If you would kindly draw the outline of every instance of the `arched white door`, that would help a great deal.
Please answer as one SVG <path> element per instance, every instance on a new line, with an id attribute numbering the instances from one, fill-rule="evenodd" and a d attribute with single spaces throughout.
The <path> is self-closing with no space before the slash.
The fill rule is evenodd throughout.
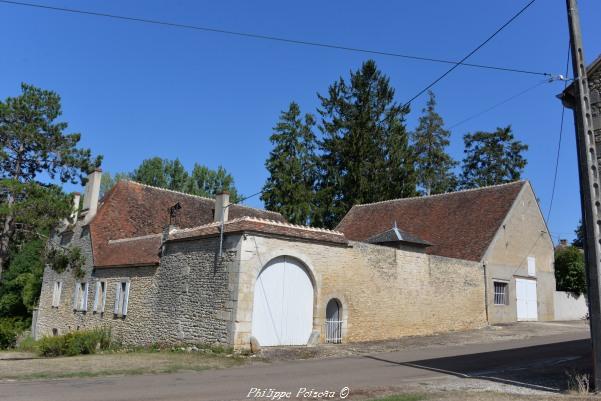
<path id="1" fill-rule="evenodd" d="M 254 292 L 252 327 L 252 335 L 264 346 L 287 345 L 306 345 L 312 331 L 313 309 L 313 285 L 304 267 L 295 259 L 288 257 L 279 257 L 270 262 L 260 273 L 255 285 Z"/>

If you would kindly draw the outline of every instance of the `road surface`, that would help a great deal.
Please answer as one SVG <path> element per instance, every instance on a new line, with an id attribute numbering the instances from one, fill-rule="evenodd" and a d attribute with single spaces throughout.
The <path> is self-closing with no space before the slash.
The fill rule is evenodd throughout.
<path id="1" fill-rule="evenodd" d="M 580 367 L 589 363 L 590 341 L 585 331 L 497 343 L 409 350 L 343 358 L 280 362 L 269 364 L 256 364 L 252 366 L 202 372 L 153 375 L 0 383 L 0 399 L 4 401 L 108 401 L 125 400 L 129 401 L 172 400 L 176 401 L 231 400 L 243 400 L 250 394 L 258 397 L 264 389 L 291 393 L 291 399 L 295 399 L 300 389 L 335 392 L 338 400 L 341 389 L 348 387 L 350 392 L 376 387 L 400 386 L 404 383 L 420 383 L 446 377 L 478 377 L 486 381 L 510 383 L 520 386 L 542 389 L 558 387 L 552 381 L 554 376 L 565 378 L 565 365 L 574 362 Z M 311 393 L 301 393 L 297 399 L 304 399 Z"/>

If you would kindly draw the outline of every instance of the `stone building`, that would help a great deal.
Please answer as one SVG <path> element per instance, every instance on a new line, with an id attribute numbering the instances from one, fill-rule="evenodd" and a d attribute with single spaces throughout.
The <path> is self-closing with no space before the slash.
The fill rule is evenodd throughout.
<path id="1" fill-rule="evenodd" d="M 522 281 L 534 282 L 536 314 L 523 319 L 551 319 L 553 315 L 553 294 L 552 245 L 529 183 L 523 182 L 430 197 L 391 201 L 354 207 L 334 231 L 289 224 L 277 213 L 228 203 L 228 194 L 209 199 L 152 187 L 123 180 L 98 201 L 100 172 L 92 173 L 87 184 L 83 208 L 66 227 L 53 235 L 54 246 L 80 248 L 86 260 L 81 275 L 69 270 L 59 273 L 49 266 L 45 269 L 36 328 L 38 337 L 101 326 L 110 327 L 114 337 L 126 344 L 217 342 L 241 348 L 248 347 L 252 335 L 263 345 L 297 345 L 315 341 L 330 342 L 365 341 L 480 327 L 490 322 L 517 320 L 517 303 L 530 301 L 516 296 L 516 285 Z"/>

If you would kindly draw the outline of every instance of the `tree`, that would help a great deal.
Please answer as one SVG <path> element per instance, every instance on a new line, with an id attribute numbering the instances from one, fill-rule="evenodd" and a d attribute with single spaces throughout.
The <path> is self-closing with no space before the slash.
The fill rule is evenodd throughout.
<path id="1" fill-rule="evenodd" d="M 139 167 L 133 171 L 131 175 L 133 180 L 139 182 L 149 185 L 178 191 L 182 191 L 185 183 L 188 177 L 184 167 L 178 159 L 173 160 L 163 159 L 159 157 L 152 158 L 143 160 Z"/>
<path id="2" fill-rule="evenodd" d="M 556 286 L 557 290 L 570 292 L 577 296 L 586 292 L 586 281 L 584 256 L 582 250 L 574 246 L 570 246 L 557 250 L 555 254 L 555 268 Z"/>
<path id="3" fill-rule="evenodd" d="M 576 236 L 577 237 L 573 240 L 572 245 L 581 249 L 585 248 L 584 247 L 585 237 L 584 227 L 582 221 L 583 220 L 580 220 L 577 227 L 575 231 Z"/>
<path id="4" fill-rule="evenodd" d="M 36 192 L 31 185 L 36 183 L 40 175 L 66 182 L 76 183 L 84 181 L 86 174 L 101 163 L 101 157 L 92 158 L 90 150 L 77 147 L 81 137 L 79 133 L 66 134 L 67 123 L 55 121 L 62 114 L 60 96 L 54 92 L 40 89 L 30 85 L 21 84 L 22 94 L 16 97 L 9 97 L 0 102 L 0 177 L 2 180 L 2 214 L 0 224 L 0 276 L 9 256 L 11 243 L 20 230 L 31 230 L 30 221 L 23 221 L 17 226 L 14 212 L 20 209 L 19 203 L 27 201 L 27 195 L 32 192 Z M 61 213 L 50 214 L 55 217 Z"/>
<path id="5" fill-rule="evenodd" d="M 334 227 L 353 204 L 371 202 L 394 198 L 413 196 L 416 192 L 416 180 L 414 168 L 414 154 L 408 142 L 408 135 L 405 128 L 405 119 L 408 109 L 401 106 L 394 101 L 394 89 L 390 86 L 389 79 L 379 71 L 374 61 L 370 60 L 362 64 L 361 69 L 350 73 L 350 80 L 348 84 L 342 77 L 329 87 L 327 96 L 318 95 L 322 106 L 318 110 L 321 117 L 320 129 L 324 137 L 319 144 L 321 153 L 320 172 L 318 183 L 316 223 L 328 227 Z"/>
<path id="6" fill-rule="evenodd" d="M 105 194 L 111 190 L 118 181 L 125 179 L 131 179 L 131 174 L 125 173 L 118 173 L 113 176 L 108 171 L 103 171 L 101 178 L 100 190 L 99 192 L 100 198 L 103 198 Z"/>
<path id="7" fill-rule="evenodd" d="M 442 193 L 453 191 L 456 188 L 457 180 L 452 170 L 457 164 L 445 150 L 449 143 L 450 131 L 444 129 L 444 122 L 441 116 L 435 111 L 436 101 L 434 93 L 429 91 L 429 97 L 426 108 L 423 109 L 423 113 L 419 120 L 419 124 L 417 128 L 413 133 L 412 137 L 416 155 L 416 165 L 417 183 L 423 190 L 426 195 Z"/>
<path id="8" fill-rule="evenodd" d="M 500 184 L 519 180 L 527 162 L 523 154 L 529 147 L 515 139 L 510 126 L 499 128 L 493 132 L 477 132 L 473 134 L 465 134 L 464 139 L 465 146 L 461 180 L 461 187 L 466 188 L 473 188 Z"/>
<path id="9" fill-rule="evenodd" d="M 188 178 L 187 182 L 184 188 L 184 192 L 200 196 L 209 197 L 213 197 L 219 192 L 223 190 L 227 191 L 230 196 L 230 202 L 236 202 L 240 201 L 242 197 L 238 192 L 235 186 L 234 179 L 220 164 L 216 171 L 205 166 L 195 163 L 192 172 Z"/>
<path id="10" fill-rule="evenodd" d="M 279 120 L 273 130 L 270 140 L 274 146 L 265 165 L 270 174 L 263 188 L 261 198 L 264 202 L 267 209 L 281 213 L 290 223 L 303 225 L 310 224 L 314 207 L 314 187 L 316 176 L 316 137 L 312 130 L 315 125 L 315 118 L 310 114 L 305 114 L 303 118 L 298 104 L 291 102 L 288 110 L 281 113 Z"/>

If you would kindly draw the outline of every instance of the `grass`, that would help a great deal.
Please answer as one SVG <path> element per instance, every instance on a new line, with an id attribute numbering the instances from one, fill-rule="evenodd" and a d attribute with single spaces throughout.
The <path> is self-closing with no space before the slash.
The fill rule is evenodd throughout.
<path id="1" fill-rule="evenodd" d="M 118 349 L 101 352 L 96 354 L 65 357 L 43 358 L 37 357 L 33 354 L 15 353 L 20 358 L 0 360 L 0 380 L 25 380 L 71 378 L 80 378 L 115 375 L 129 375 L 171 373 L 183 371 L 199 371 L 232 367 L 241 365 L 247 362 L 248 358 L 244 355 L 233 354 L 220 347 L 203 347 L 202 351 L 188 352 L 179 348 L 168 348 L 162 349 L 157 347 L 142 349 Z"/>

